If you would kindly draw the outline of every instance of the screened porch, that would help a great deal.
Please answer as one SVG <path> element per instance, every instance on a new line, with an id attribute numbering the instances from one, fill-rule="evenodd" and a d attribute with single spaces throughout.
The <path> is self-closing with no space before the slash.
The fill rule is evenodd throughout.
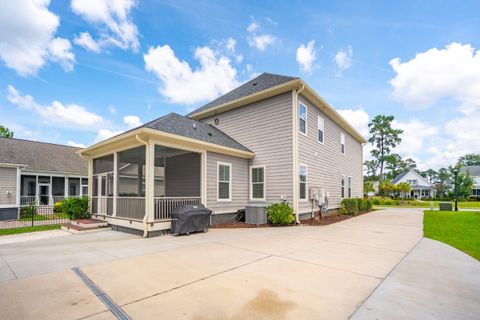
<path id="1" fill-rule="evenodd" d="M 152 217 L 154 221 L 169 221 L 171 212 L 178 206 L 184 204 L 197 204 L 202 202 L 201 191 L 202 162 L 200 153 L 193 152 L 152 144 L 148 148 L 144 145 L 129 149 L 120 151 L 93 159 L 92 182 L 92 201 L 91 206 L 92 214 L 127 220 L 143 220 L 147 213 L 153 211 Z"/>

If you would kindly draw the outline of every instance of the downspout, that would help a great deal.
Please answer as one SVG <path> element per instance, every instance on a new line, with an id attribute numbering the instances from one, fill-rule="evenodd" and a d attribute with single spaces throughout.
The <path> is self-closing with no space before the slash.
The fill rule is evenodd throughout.
<path id="1" fill-rule="evenodd" d="M 148 225 L 147 221 L 148 219 L 148 215 L 145 211 L 145 215 L 143 219 L 144 231 L 143 237 L 146 238 L 148 235 Z M 135 136 L 136 140 L 145 145 L 147 151 L 149 146 L 147 141 L 141 139 L 137 133 Z M 147 173 L 148 167 L 147 165 L 146 167 L 146 171 L 145 173 L 147 177 L 148 171 Z M 145 207 L 147 207 L 146 205 Z"/>
<path id="2" fill-rule="evenodd" d="M 298 98 L 299 94 L 304 90 L 305 86 L 303 83 L 300 87 L 293 91 L 293 185 L 293 198 L 294 208 L 296 223 L 298 224 L 300 223 L 299 216 L 299 162 L 298 155 L 299 157 L 298 146 Z"/>

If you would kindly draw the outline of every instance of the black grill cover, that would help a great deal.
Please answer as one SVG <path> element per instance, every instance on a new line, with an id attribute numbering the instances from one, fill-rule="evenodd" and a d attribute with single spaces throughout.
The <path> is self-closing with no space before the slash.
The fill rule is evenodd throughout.
<path id="1" fill-rule="evenodd" d="M 210 218 L 212 211 L 201 204 L 192 205 L 191 204 L 187 205 L 183 205 L 179 206 L 171 212 L 172 223 L 171 228 L 171 234 L 188 234 L 192 232 L 207 231 L 210 225 Z"/>

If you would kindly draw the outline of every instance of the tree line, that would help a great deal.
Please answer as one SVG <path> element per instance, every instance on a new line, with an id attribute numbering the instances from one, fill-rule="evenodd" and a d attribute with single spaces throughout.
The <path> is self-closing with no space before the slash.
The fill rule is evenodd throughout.
<path id="1" fill-rule="evenodd" d="M 472 189 L 474 182 L 469 173 L 460 171 L 462 166 L 467 166 L 480 165 L 480 154 L 473 153 L 465 155 L 459 158 L 456 164 L 441 168 L 437 170 L 429 169 L 422 171 L 417 169 L 417 164 L 413 159 L 409 158 L 404 159 L 398 154 L 394 152 L 396 147 L 402 142 L 401 136 L 404 130 L 392 128 L 392 124 L 394 120 L 394 116 L 378 115 L 368 124 L 370 136 L 368 141 L 372 146 L 371 155 L 371 159 L 364 162 L 365 181 L 364 190 L 365 193 L 373 191 L 373 182 L 378 181 L 380 189 L 384 194 L 389 194 L 395 191 L 402 193 L 409 192 L 408 187 L 400 184 L 395 187 L 391 181 L 401 173 L 414 169 L 422 176 L 432 183 L 437 192 L 437 197 L 447 197 L 451 196 L 451 187 L 453 183 L 455 170 L 459 171 L 457 178 L 458 194 L 460 198 L 465 198 L 471 195 Z"/>

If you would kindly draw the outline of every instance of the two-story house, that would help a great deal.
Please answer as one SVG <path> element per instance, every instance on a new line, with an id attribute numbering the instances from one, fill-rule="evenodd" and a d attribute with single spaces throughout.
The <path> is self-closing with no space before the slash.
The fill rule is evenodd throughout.
<path id="1" fill-rule="evenodd" d="M 300 78 L 264 73 L 185 116 L 172 113 L 82 150 L 79 154 L 89 162 L 89 179 L 92 201 L 92 215 L 106 219 L 116 229 L 150 236 L 162 233 L 170 227 L 170 211 L 178 205 L 188 203 L 202 203 L 214 212 L 213 223 L 231 219 L 236 212 L 250 204 L 268 204 L 286 201 L 293 207 L 297 222 L 318 210 L 318 193 L 328 200 L 328 209 L 337 209 L 343 197 L 362 197 L 363 176 L 362 171 L 362 146 L 366 141 L 343 117 Z M 121 174 L 127 169 L 130 175 Z"/>

